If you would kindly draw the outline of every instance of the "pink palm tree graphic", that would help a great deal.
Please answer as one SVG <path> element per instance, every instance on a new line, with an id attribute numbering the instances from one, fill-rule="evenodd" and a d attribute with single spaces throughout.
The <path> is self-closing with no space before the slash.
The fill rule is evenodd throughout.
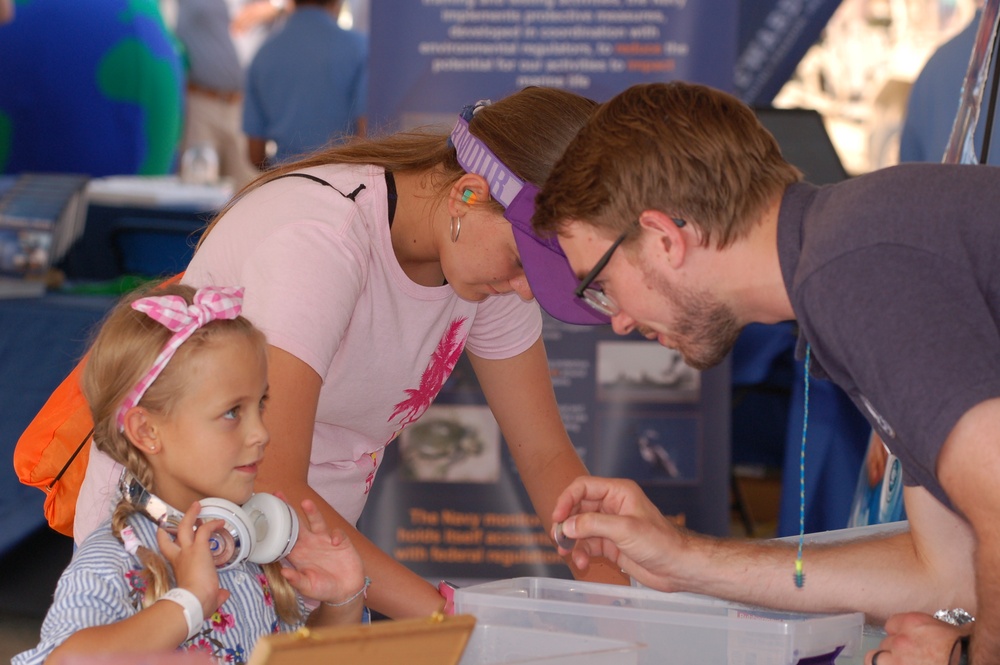
<path id="1" fill-rule="evenodd" d="M 452 321 L 432 355 L 423 373 L 418 388 L 405 389 L 406 399 L 394 405 L 394 409 L 388 419 L 391 423 L 399 416 L 399 427 L 393 435 L 393 439 L 408 425 L 418 420 L 429 407 L 454 369 L 464 349 L 466 336 L 459 336 L 467 318 L 462 317 Z M 377 467 L 377 458 L 375 453 L 371 454 L 372 468 L 366 479 L 365 495 L 370 492 Z"/>

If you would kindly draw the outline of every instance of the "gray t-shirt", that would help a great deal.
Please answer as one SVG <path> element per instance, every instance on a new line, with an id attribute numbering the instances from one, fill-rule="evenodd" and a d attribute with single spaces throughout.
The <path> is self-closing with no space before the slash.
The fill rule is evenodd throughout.
<path id="1" fill-rule="evenodd" d="M 936 458 L 953 427 L 967 410 L 985 400 L 1000 396 L 1000 335 L 997 328 L 1000 298 L 1000 167 L 969 165 L 909 164 L 881 170 L 824 188 L 802 183 L 791 186 L 783 197 L 778 224 L 778 247 L 782 273 L 801 332 L 799 355 L 807 342 L 812 348 L 813 375 L 832 378 L 848 394 L 903 465 L 906 484 L 923 486 L 947 507 L 954 509 L 935 475 Z"/>

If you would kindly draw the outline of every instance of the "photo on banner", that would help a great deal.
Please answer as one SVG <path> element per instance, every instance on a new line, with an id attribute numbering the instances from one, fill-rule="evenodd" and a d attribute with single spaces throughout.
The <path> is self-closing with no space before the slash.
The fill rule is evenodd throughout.
<path id="1" fill-rule="evenodd" d="M 608 327 L 586 327 L 562 323 L 545 316 L 543 328 L 552 380 L 562 419 L 579 455 L 593 474 L 633 478 L 662 511 L 702 533 L 725 535 L 729 525 L 730 375 L 729 363 L 701 372 L 686 367 L 678 372 L 675 352 L 638 336 L 619 337 Z M 571 575 L 534 510 L 468 360 L 463 356 L 435 401 L 419 421 L 410 425 L 387 447 L 358 529 L 393 557 L 427 579 L 482 580 L 529 576 L 567 578 Z M 609 358 L 621 360 L 621 371 L 610 369 Z"/>

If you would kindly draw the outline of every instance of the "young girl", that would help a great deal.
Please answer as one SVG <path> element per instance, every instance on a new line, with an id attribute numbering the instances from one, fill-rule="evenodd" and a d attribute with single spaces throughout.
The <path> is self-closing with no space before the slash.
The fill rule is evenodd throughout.
<path id="1" fill-rule="evenodd" d="M 109 315 L 91 349 L 81 383 L 95 423 L 94 439 L 99 449 L 125 467 L 122 484 L 144 493 L 140 502 L 135 492 L 125 492 L 110 517 L 84 541 L 58 583 L 53 604 L 43 623 L 40 645 L 13 658 L 12 664 L 55 663 L 72 655 L 169 651 L 179 648 L 208 652 L 220 662 L 243 663 L 262 634 L 294 629 L 302 624 L 325 625 L 360 621 L 368 583 L 358 553 L 342 531 L 330 532 L 313 502 L 301 502 L 305 520 L 296 540 L 291 526 L 282 535 L 284 542 L 295 541 L 284 567 L 279 560 L 261 565 L 246 560 L 220 569 L 213 560 L 213 544 L 226 543 L 222 519 L 198 520 L 202 508 L 222 498 L 240 507 L 250 499 L 269 438 L 261 418 L 268 395 L 265 336 L 241 315 L 243 289 L 174 286 L 129 296 Z M 163 504 L 185 513 L 160 529 L 154 520 Z M 314 600 L 315 609 L 307 614 L 305 597 Z M 277 519 L 266 528 L 280 528 Z"/>

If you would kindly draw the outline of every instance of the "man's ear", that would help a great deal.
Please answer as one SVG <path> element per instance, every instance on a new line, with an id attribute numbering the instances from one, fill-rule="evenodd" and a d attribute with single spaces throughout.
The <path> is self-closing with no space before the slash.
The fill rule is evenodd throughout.
<path id="1" fill-rule="evenodd" d="M 471 208 L 478 204 L 484 203 L 490 200 L 490 195 L 488 183 L 483 177 L 476 174 L 465 174 L 453 185 L 449 193 L 449 215 L 453 217 L 461 217 L 467 214 Z"/>
<path id="2" fill-rule="evenodd" d="M 124 420 L 124 434 L 129 442 L 146 455 L 155 455 L 162 449 L 158 437 L 155 423 L 150 413 L 140 406 L 135 406 L 127 411 Z"/>
<path id="3" fill-rule="evenodd" d="M 647 210 L 639 215 L 639 223 L 641 228 L 651 233 L 655 239 L 657 248 L 665 255 L 671 267 L 678 268 L 683 264 L 694 238 L 687 233 L 691 225 L 685 224 L 680 224 L 672 217 L 658 210 Z"/>

